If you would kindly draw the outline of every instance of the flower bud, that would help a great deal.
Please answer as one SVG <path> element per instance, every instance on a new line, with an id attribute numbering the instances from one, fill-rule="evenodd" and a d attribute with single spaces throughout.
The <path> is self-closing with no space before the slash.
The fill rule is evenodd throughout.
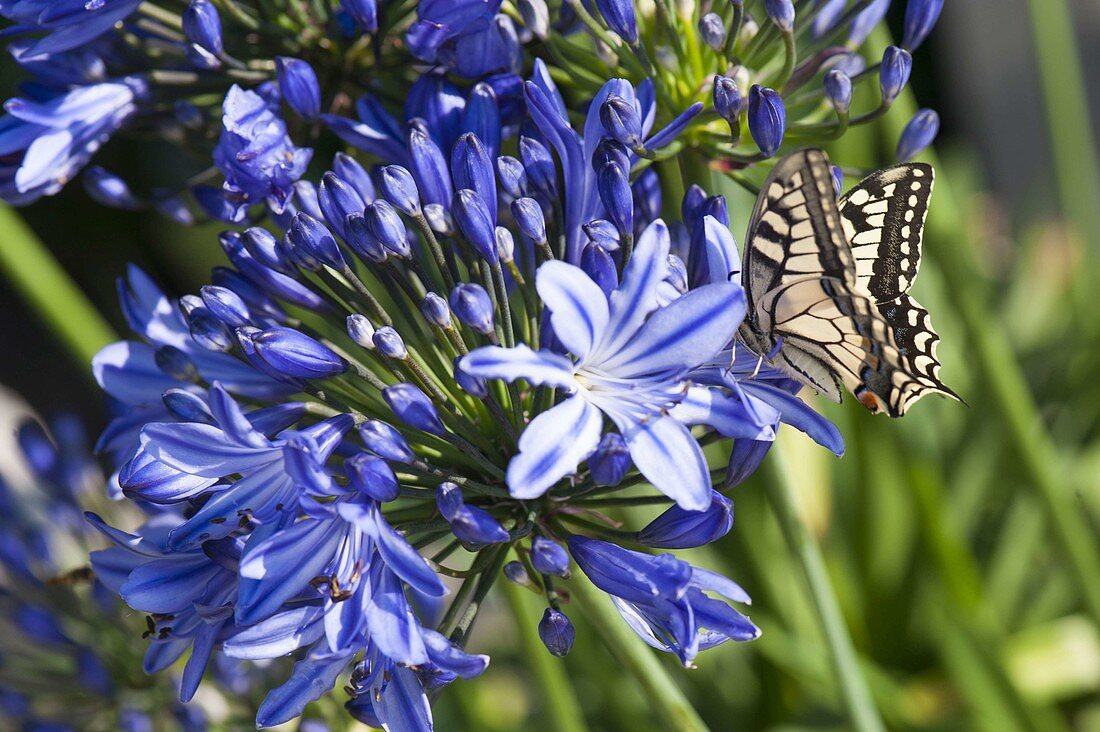
<path id="1" fill-rule="evenodd" d="M 879 77 L 883 104 L 888 105 L 894 101 L 908 82 L 912 67 L 912 58 L 908 51 L 894 46 L 889 46 L 884 52 L 880 66 Z"/>
<path id="2" fill-rule="evenodd" d="M 214 56 L 220 56 L 223 50 L 222 26 L 217 8 L 210 0 L 192 0 L 183 12 L 182 17 L 183 30 L 187 40 Z"/>
<path id="3" fill-rule="evenodd" d="M 441 296 L 434 292 L 428 292 L 420 305 L 421 312 L 427 321 L 432 324 L 444 329 L 452 327 L 453 322 L 449 308 L 446 301 Z"/>
<path id="4" fill-rule="evenodd" d="M 728 533 L 733 524 L 733 501 L 713 490 L 710 507 L 702 511 L 688 511 L 676 505 L 669 508 L 639 532 L 637 540 L 644 545 L 656 548 L 678 549 L 698 547 L 716 540 Z"/>
<path id="5" fill-rule="evenodd" d="M 462 493 L 460 487 L 452 482 L 449 481 L 441 483 L 437 488 L 436 493 L 436 502 L 438 510 L 445 520 L 450 521 L 462 508 L 464 504 Z"/>
<path id="6" fill-rule="evenodd" d="M 503 568 L 503 572 L 507 580 L 515 584 L 525 587 L 534 588 L 535 586 L 523 564 L 515 559 L 506 563 Z"/>
<path id="7" fill-rule="evenodd" d="M 399 495 L 399 485 L 395 473 L 382 458 L 365 453 L 358 453 L 344 462 L 344 469 L 352 488 L 364 494 L 377 501 L 384 502 L 395 500 Z"/>
<path id="8" fill-rule="evenodd" d="M 199 378 L 199 372 L 191 358 L 183 351 L 173 346 L 162 346 L 155 351 L 154 358 L 156 364 L 160 370 L 173 379 L 185 382 L 196 382 Z"/>
<path id="9" fill-rule="evenodd" d="M 520 159 L 526 172 L 527 179 L 533 191 L 540 193 L 549 200 L 557 197 L 557 168 L 553 157 L 549 149 L 541 138 L 534 135 L 523 134 L 520 138 L 519 145 Z"/>
<path id="10" fill-rule="evenodd" d="M 739 117 L 743 106 L 743 99 L 734 80 L 725 76 L 715 75 L 713 85 L 713 104 L 717 114 L 729 123 L 731 130 L 738 132 L 740 127 Z"/>
<path id="11" fill-rule="evenodd" d="M 702 221 L 702 210 L 707 198 L 706 192 L 697 184 L 692 184 L 685 193 L 681 206 L 681 219 L 688 228 L 689 233 L 693 232 L 697 224 Z"/>
<path id="12" fill-rule="evenodd" d="M 251 340 L 259 357 L 266 363 L 281 374 L 296 378 L 321 379 L 344 373 L 347 369 L 347 365 L 341 357 L 329 348 L 311 337 L 291 328 L 278 326 L 260 332 L 252 336 Z"/>
<path id="13" fill-rule="evenodd" d="M 533 566 L 538 572 L 563 577 L 568 577 L 570 560 L 567 551 L 561 546 L 552 540 L 542 536 L 536 536 L 532 543 L 531 561 Z"/>
<path id="14" fill-rule="evenodd" d="M 439 436 L 445 435 L 445 429 L 434 404 L 424 392 L 414 385 L 409 383 L 399 383 L 383 389 L 383 398 L 397 417 L 407 424 L 417 429 Z"/>
<path id="15" fill-rule="evenodd" d="M 844 174 L 840 166 L 832 165 L 831 168 L 833 187 L 836 195 L 839 199 L 843 189 Z"/>
<path id="16" fill-rule="evenodd" d="M 141 206 L 123 179 L 99 166 L 91 166 L 84 171 L 83 182 L 86 191 L 93 200 L 104 206 L 126 210 L 132 210 Z"/>
<path id="17" fill-rule="evenodd" d="M 932 30 L 938 19 L 944 4 L 943 0 L 908 0 L 906 9 L 902 47 L 913 51 L 922 44 Z"/>
<path id="18" fill-rule="evenodd" d="M 768 16 L 776 25 L 780 30 L 790 32 L 793 28 L 795 17 L 795 9 L 792 0 L 765 0 L 765 11 Z"/>
<path id="19" fill-rule="evenodd" d="M 686 294 L 690 288 L 687 268 L 684 262 L 679 256 L 670 253 L 667 260 L 668 264 L 668 273 L 664 279 L 678 294 Z"/>
<path id="20" fill-rule="evenodd" d="M 597 191 L 610 219 L 615 225 L 621 236 L 633 236 L 633 198 L 628 176 L 629 168 L 613 162 L 609 162 L 601 166 L 596 172 Z"/>
<path id="21" fill-rule="evenodd" d="M 589 469 L 595 484 L 603 486 L 614 486 L 619 484 L 632 465 L 628 447 L 621 435 L 615 432 L 608 432 L 603 437 L 596 450 L 588 460 Z"/>
<path id="22" fill-rule="evenodd" d="M 494 309 L 491 297 L 483 287 L 475 283 L 464 283 L 456 286 L 452 291 L 449 297 L 450 306 L 459 321 L 476 331 L 485 335 L 491 335 L 494 331 Z"/>
<path id="23" fill-rule="evenodd" d="M 453 369 L 454 379 L 461 389 L 477 399 L 485 399 L 488 395 L 488 390 L 487 381 L 480 377 L 473 376 L 462 370 L 459 366 L 460 357 L 455 359 Z"/>
<path id="24" fill-rule="evenodd" d="M 386 357 L 398 360 L 405 360 L 408 356 L 408 352 L 403 340 L 397 331 L 390 326 L 382 326 L 376 330 L 373 336 L 373 342 L 378 351 Z"/>
<path id="25" fill-rule="evenodd" d="M 714 50 L 719 51 L 724 47 L 727 33 L 723 20 L 717 13 L 709 12 L 701 17 L 698 24 L 698 28 L 700 35 L 705 43 Z"/>
<path id="26" fill-rule="evenodd" d="M 388 258 L 387 250 L 371 231 L 364 215 L 360 213 L 348 216 L 345 222 L 345 240 L 354 251 L 364 260 L 375 264 L 384 262 Z"/>
<path id="27" fill-rule="evenodd" d="M 441 514 L 450 525 L 455 537 L 469 547 L 479 547 L 486 544 L 506 542 L 510 538 L 508 532 L 487 512 L 479 508 L 463 503 L 461 489 L 454 483 L 446 482 L 437 487 L 437 506 Z"/>
<path id="28" fill-rule="evenodd" d="M 259 227 L 250 227 L 241 234 L 240 241 L 248 253 L 262 265 L 287 275 L 294 276 L 298 274 L 293 260 L 286 246 L 280 243 L 278 239 L 266 229 Z"/>
<path id="29" fill-rule="evenodd" d="M 372 34 L 378 30 L 377 5 L 377 0 L 340 0 L 340 4 L 344 11 L 365 31 Z"/>
<path id="30" fill-rule="evenodd" d="M 404 223 L 393 206 L 386 201 L 381 199 L 372 202 L 366 208 L 364 216 L 370 232 L 385 248 L 388 252 L 402 258 L 407 258 L 411 256 L 411 249 L 408 239 L 408 233 Z"/>
<path id="31" fill-rule="evenodd" d="M 555 656 L 562 657 L 568 654 L 575 640 L 575 629 L 571 622 L 565 614 L 558 610 L 548 607 L 545 611 L 543 617 L 538 626 L 539 637 L 550 653 Z"/>
<path id="32" fill-rule="evenodd" d="M 627 44 L 634 44 L 638 42 L 638 33 L 634 5 L 634 0 L 596 0 L 596 5 L 608 27 L 623 39 Z"/>
<path id="33" fill-rule="evenodd" d="M 582 270 L 598 285 L 608 298 L 618 285 L 618 274 L 615 263 L 610 254 L 606 249 L 596 242 L 589 242 L 582 252 L 580 265 Z"/>
<path id="34" fill-rule="evenodd" d="M 308 261 L 315 262 L 339 271 L 348 267 L 342 252 L 334 237 L 327 227 L 307 213 L 299 212 L 294 217 L 285 238 L 290 250 L 304 263 Z"/>
<path id="35" fill-rule="evenodd" d="M 347 240 L 344 223 L 349 215 L 363 212 L 366 205 L 359 193 L 348 183 L 332 172 L 328 172 L 323 175 L 318 197 L 318 203 L 328 224 L 343 238 Z"/>
<path id="36" fill-rule="evenodd" d="M 496 249 L 499 258 L 502 262 L 511 263 L 514 258 L 515 243 L 512 233 L 506 228 L 499 226 L 495 229 Z"/>
<path id="37" fill-rule="evenodd" d="M 724 484 L 727 488 L 739 485 L 755 472 L 771 447 L 773 443 L 772 441 L 741 439 L 734 440 L 728 465 Z"/>
<path id="38" fill-rule="evenodd" d="M 367 317 L 361 314 L 350 314 L 346 319 L 346 330 L 350 338 L 358 345 L 366 349 L 371 350 L 375 347 L 374 340 L 375 329 Z"/>
<path id="39" fill-rule="evenodd" d="M 748 118 L 750 133 L 762 153 L 767 157 L 774 155 L 782 143 L 784 137 L 786 121 L 785 107 L 782 97 L 774 90 L 753 84 L 749 92 Z"/>
<path id="40" fill-rule="evenodd" d="M 847 43 L 850 48 L 859 48 L 870 34 L 875 27 L 882 21 L 890 7 L 892 0 L 873 0 L 860 12 L 852 22 Z"/>
<path id="41" fill-rule="evenodd" d="M 230 327 L 235 328 L 251 324 L 251 317 L 248 307 L 238 294 L 224 287 L 210 285 L 202 287 L 200 291 L 205 308 L 216 318 Z"/>
<path id="42" fill-rule="evenodd" d="M 823 83 L 826 97 L 839 115 L 847 115 L 850 109 L 853 89 L 850 77 L 841 70 L 833 69 L 826 73 Z"/>
<path id="43" fill-rule="evenodd" d="M 198 307 L 188 317 L 189 332 L 193 340 L 204 349 L 217 352 L 225 352 L 231 350 L 235 342 L 234 338 L 225 324 L 205 307 Z"/>
<path id="44" fill-rule="evenodd" d="M 811 26 L 811 35 L 816 40 L 823 38 L 826 34 L 835 27 L 846 7 L 848 0 L 824 0 L 819 2 Z"/>
<path id="45" fill-rule="evenodd" d="M 608 96 L 599 109 L 600 120 L 608 136 L 620 143 L 632 149 L 636 149 L 642 147 L 642 133 L 640 117 L 635 105 L 619 96 L 613 94 Z"/>
<path id="46" fill-rule="evenodd" d="M 456 189 L 466 189 L 475 191 L 484 203 L 494 227 L 496 223 L 495 213 L 497 197 L 495 175 L 489 153 L 482 141 L 476 134 L 467 133 L 460 136 L 452 151 L 451 166 L 453 181 Z"/>
<path id="47" fill-rule="evenodd" d="M 514 218 L 521 232 L 537 245 L 546 241 L 546 228 L 544 215 L 541 206 L 535 199 L 528 197 L 521 197 L 512 202 L 511 209 Z"/>
<path id="48" fill-rule="evenodd" d="M 410 172 L 405 168 L 399 165 L 388 165 L 380 169 L 380 188 L 383 198 L 399 211 L 409 216 L 415 216 L 421 213 L 418 190 Z"/>
<path id="49" fill-rule="evenodd" d="M 319 117 L 321 109 L 321 91 L 316 73 L 310 64 L 300 59 L 280 56 L 276 58 L 276 70 L 279 90 L 283 99 L 295 113 L 306 120 L 312 121 Z"/>
<path id="50" fill-rule="evenodd" d="M 334 157 L 332 172 L 356 191 L 364 202 L 372 201 L 377 197 L 375 191 L 373 182 L 364 167 L 353 157 L 343 152 L 337 152 Z"/>
<path id="51" fill-rule="evenodd" d="M 494 90 L 488 83 L 482 82 L 475 85 L 468 96 L 462 119 L 462 128 L 482 143 L 487 154 L 487 161 L 491 173 L 492 165 L 491 161 L 496 158 L 500 150 L 501 136 L 501 118 Z"/>
<path id="52" fill-rule="evenodd" d="M 900 137 L 896 150 L 896 159 L 901 162 L 908 161 L 917 155 L 932 143 L 938 133 L 940 121 L 937 113 L 930 109 L 920 109 L 907 124 Z"/>
<path id="53" fill-rule="evenodd" d="M 499 156 L 496 161 L 498 178 L 501 187 L 513 200 L 526 195 L 527 182 L 526 175 L 523 165 L 518 159 L 510 156 Z"/>
<path id="54" fill-rule="evenodd" d="M 582 228 L 588 238 L 592 243 L 597 244 L 609 252 L 618 251 L 621 243 L 619 231 L 614 224 L 604 219 L 595 219 L 583 225 Z"/>
<path id="55" fill-rule="evenodd" d="M 544 40 L 548 37 L 550 30 L 550 21 L 549 10 L 545 0 L 519 0 L 517 4 L 524 25 L 537 39 Z"/>
<path id="56" fill-rule="evenodd" d="M 429 204 L 438 204 L 445 208 L 450 206 L 454 194 L 451 182 L 451 174 L 447 160 L 438 146 L 426 131 L 415 125 L 411 125 L 407 137 L 411 170 L 425 207 Z"/>
<path id="57" fill-rule="evenodd" d="M 404 437 L 394 428 L 385 422 L 379 420 L 369 419 L 359 426 L 359 434 L 366 448 L 377 455 L 387 460 L 407 464 L 415 461 L 415 455 Z"/>
<path id="58" fill-rule="evenodd" d="M 464 236 L 475 248 L 480 255 L 491 264 L 497 264 L 499 260 L 496 250 L 495 227 L 486 203 L 478 193 L 470 189 L 462 189 L 457 192 L 453 204 L 453 214 L 457 225 Z"/>
<path id="59" fill-rule="evenodd" d="M 162 395 L 162 402 L 169 411 L 178 419 L 185 422 L 197 422 L 213 424 L 214 420 L 209 408 L 204 400 L 192 392 L 182 388 L 172 388 L 166 390 Z M 132 460 L 128 467 L 128 471 L 138 467 Z"/>

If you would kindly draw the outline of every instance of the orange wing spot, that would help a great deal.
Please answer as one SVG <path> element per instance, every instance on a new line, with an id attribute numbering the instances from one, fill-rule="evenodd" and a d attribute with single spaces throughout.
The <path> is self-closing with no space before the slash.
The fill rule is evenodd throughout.
<path id="1" fill-rule="evenodd" d="M 869 390 L 865 390 L 857 396 L 858 399 L 863 406 L 873 413 L 880 413 L 883 409 L 883 404 L 877 395 Z"/>

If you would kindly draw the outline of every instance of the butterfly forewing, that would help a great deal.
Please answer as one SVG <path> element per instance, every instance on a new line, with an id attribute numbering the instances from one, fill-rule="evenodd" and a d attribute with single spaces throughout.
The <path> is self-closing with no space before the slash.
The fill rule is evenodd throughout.
<path id="1" fill-rule="evenodd" d="M 842 197 L 838 204 L 846 238 L 850 245 L 860 285 L 879 303 L 893 301 L 910 289 L 919 269 L 924 225 L 934 181 L 932 166 L 918 163 L 900 165 L 875 172 L 857 184 Z"/>

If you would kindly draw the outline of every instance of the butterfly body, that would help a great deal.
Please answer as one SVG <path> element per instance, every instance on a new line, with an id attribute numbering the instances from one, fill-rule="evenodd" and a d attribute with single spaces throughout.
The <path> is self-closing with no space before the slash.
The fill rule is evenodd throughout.
<path id="1" fill-rule="evenodd" d="M 938 340 L 926 311 L 907 295 L 919 266 L 923 225 L 933 184 L 933 168 L 922 164 L 901 165 L 877 172 L 858 184 L 837 202 L 828 159 L 821 150 L 807 149 L 786 156 L 776 166 L 762 188 L 750 222 L 742 277 L 749 303 L 748 313 L 739 333 L 742 343 L 764 361 L 837 402 L 846 388 L 869 410 L 900 416 L 925 393 L 936 392 L 957 398 L 939 379 L 935 347 Z"/>

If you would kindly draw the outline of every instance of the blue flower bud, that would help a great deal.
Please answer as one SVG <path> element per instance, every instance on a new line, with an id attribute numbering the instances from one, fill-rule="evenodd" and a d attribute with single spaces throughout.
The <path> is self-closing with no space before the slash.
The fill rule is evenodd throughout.
<path id="1" fill-rule="evenodd" d="M 393 207 L 405 214 L 411 216 L 419 215 L 421 211 L 418 189 L 411 173 L 405 168 L 399 165 L 389 165 L 381 168 L 379 178 L 381 194 Z"/>
<path id="2" fill-rule="evenodd" d="M 546 241 L 546 228 L 544 215 L 541 206 L 535 199 L 528 197 L 521 197 L 512 202 L 511 211 L 519 229 L 527 238 L 536 244 L 540 244 Z"/>
<path id="3" fill-rule="evenodd" d="M 824 0 L 817 4 L 816 14 L 813 19 L 811 26 L 811 35 L 815 40 L 820 39 L 827 33 L 835 27 L 846 7 L 848 0 Z"/>
<path id="4" fill-rule="evenodd" d="M 908 0 L 906 10 L 902 46 L 907 49 L 914 50 L 922 44 L 932 30 L 938 19 L 944 4 L 943 0 Z"/>
<path id="5" fill-rule="evenodd" d="M 373 183 L 370 176 L 361 164 L 354 157 L 342 152 L 337 152 L 334 157 L 332 173 L 354 188 L 365 203 L 375 199 L 376 195 Z"/>
<path id="6" fill-rule="evenodd" d="M 743 105 L 743 99 L 737 86 L 733 79 L 725 76 L 715 75 L 713 85 L 713 104 L 718 115 L 728 122 L 732 130 L 737 131 L 740 126 L 739 118 Z"/>
<path id="7" fill-rule="evenodd" d="M 190 391 L 180 388 L 172 388 L 165 391 L 162 395 L 162 401 L 166 408 L 181 421 L 213 424 L 214 420 L 208 406 L 203 399 Z"/>
<path id="8" fill-rule="evenodd" d="M 530 130 L 530 134 L 521 135 L 519 142 L 520 159 L 526 172 L 527 179 L 532 189 L 552 201 L 557 195 L 557 170 L 553 156 L 543 140 L 537 135 L 535 130 Z"/>
<path id="9" fill-rule="evenodd" d="M 297 276 L 294 259 L 289 255 L 286 248 L 266 229 L 259 227 L 250 227 L 241 234 L 240 241 L 248 253 L 257 261 L 264 266 L 290 276 Z"/>
<path id="10" fill-rule="evenodd" d="M 188 317 L 189 332 L 193 340 L 202 347 L 208 350 L 218 352 L 227 352 L 233 347 L 235 340 L 225 324 L 205 307 L 201 307 L 194 310 Z"/>
<path id="11" fill-rule="evenodd" d="M 611 294 L 618 286 L 618 274 L 614 260 L 606 249 L 595 242 L 589 242 L 582 252 L 580 267 L 600 288 L 609 298 Z"/>
<path id="12" fill-rule="evenodd" d="M 468 549 L 478 549 L 485 545 L 490 544 L 507 542 L 510 538 L 508 533 L 491 514 L 475 506 L 463 505 L 449 521 L 452 532 Z"/>
<path id="13" fill-rule="evenodd" d="M 636 149 L 642 146 L 642 133 L 641 120 L 637 109 L 634 104 L 617 95 L 612 94 L 608 96 L 604 103 L 600 106 L 599 113 L 601 122 L 605 130 L 610 137 L 620 143 L 632 149 Z"/>
<path id="14" fill-rule="evenodd" d="M 428 133 L 416 125 L 410 125 L 407 140 L 411 170 L 424 204 L 438 204 L 446 208 L 450 206 L 454 194 L 451 182 L 451 175 L 447 160 L 438 146 Z"/>
<path id="15" fill-rule="evenodd" d="M 450 294 L 449 299 L 450 306 L 458 320 L 476 331 L 485 335 L 491 335 L 494 331 L 494 310 L 491 297 L 485 289 L 476 283 L 464 283 L 456 286 Z"/>
<path id="16" fill-rule="evenodd" d="M 206 308 L 213 316 L 230 327 L 235 328 L 251 324 L 251 317 L 248 307 L 238 294 L 224 287 L 210 285 L 202 287 L 200 291 L 202 300 Z"/>
<path id="17" fill-rule="evenodd" d="M 426 394 L 413 384 L 405 383 L 399 383 L 388 387 L 383 390 L 383 398 L 397 417 L 407 424 L 417 429 L 439 436 L 445 435 L 445 430 L 435 406 Z"/>
<path id="18" fill-rule="evenodd" d="M 369 262 L 376 263 L 383 263 L 388 257 L 387 250 L 373 234 L 365 217 L 362 213 L 350 215 L 345 222 L 345 240 L 349 245 L 360 257 Z"/>
<path id="19" fill-rule="evenodd" d="M 280 56 L 276 58 L 276 69 L 278 85 L 281 96 L 294 112 L 304 119 L 311 121 L 319 117 L 321 110 L 321 92 L 317 75 L 309 63 L 301 59 Z"/>
<path id="20" fill-rule="evenodd" d="M 191 358 L 183 351 L 173 346 L 162 346 L 155 351 L 154 360 L 159 369 L 171 378 L 185 382 L 196 382 L 200 376 L 198 370 Z"/>
<path id="21" fill-rule="evenodd" d="M 731 500 L 719 493 L 713 491 L 711 505 L 703 511 L 687 511 L 674 504 L 639 532 L 637 540 L 644 545 L 656 548 L 679 549 L 697 547 L 715 541 L 729 532 L 733 524 L 733 504 Z"/>
<path id="22" fill-rule="evenodd" d="M 722 17 L 712 11 L 702 16 L 698 23 L 698 29 L 703 40 L 709 47 L 717 51 L 721 50 L 724 46 L 726 39 L 727 32 Z"/>
<path id="23" fill-rule="evenodd" d="M 356 313 L 349 315 L 346 319 L 346 331 L 353 342 L 366 349 L 371 350 L 375 347 L 374 340 L 375 329 L 367 317 L 361 314 Z"/>
<path id="24" fill-rule="evenodd" d="M 86 191 L 93 200 L 105 206 L 126 210 L 132 210 L 140 207 L 140 203 L 133 194 L 127 184 L 117 175 L 110 172 L 99 166 L 91 166 L 84 171 L 83 182 Z"/>
<path id="25" fill-rule="evenodd" d="M 634 44 L 638 42 L 638 33 L 634 5 L 634 0 L 596 0 L 596 4 L 608 27 L 629 44 Z"/>
<path id="26" fill-rule="evenodd" d="M 575 640 L 575 628 L 566 615 L 558 610 L 547 607 L 538 627 L 539 636 L 543 643 L 551 654 L 558 657 L 563 657 L 568 654 Z"/>
<path id="27" fill-rule="evenodd" d="M 415 455 L 405 439 L 395 428 L 385 422 L 379 420 L 369 419 L 359 426 L 359 434 L 366 448 L 377 455 L 391 461 L 407 464 L 415 461 Z"/>
<path id="28" fill-rule="evenodd" d="M 455 517 L 462 508 L 464 504 L 463 497 L 460 487 L 453 482 L 447 481 L 438 486 L 436 492 L 436 502 L 438 510 L 445 520 L 450 521 Z"/>
<path id="29" fill-rule="evenodd" d="M 503 572 L 507 580 L 515 584 L 526 587 L 535 587 L 526 569 L 522 563 L 515 560 L 513 560 L 506 563 L 503 568 Z"/>
<path id="30" fill-rule="evenodd" d="M 286 242 L 298 261 L 308 268 L 307 262 L 316 262 L 339 271 L 346 269 L 347 265 L 342 252 L 334 237 L 327 227 L 307 213 L 299 212 L 294 217 L 286 236 Z"/>
<path id="31" fill-rule="evenodd" d="M 702 210 L 707 198 L 706 192 L 697 184 L 692 184 L 685 193 L 681 208 L 681 218 L 691 234 L 698 223 L 702 221 Z"/>
<path id="32" fill-rule="evenodd" d="M 668 265 L 668 272 L 664 281 L 668 283 L 680 294 L 686 294 L 690 287 L 687 268 L 683 260 L 678 256 L 674 254 L 669 254 L 667 259 Z"/>
<path id="33" fill-rule="evenodd" d="M 873 29 L 882 21 L 890 7 L 891 0 L 872 0 L 856 17 L 852 22 L 849 34 L 848 44 L 850 48 L 858 48 L 870 34 Z"/>
<path id="34" fill-rule="evenodd" d="M 344 224 L 348 216 L 357 213 L 362 213 L 366 205 L 359 193 L 349 184 L 332 172 L 328 172 L 323 175 L 318 197 L 318 202 L 327 222 L 341 237 L 346 239 Z"/>
<path id="35" fill-rule="evenodd" d="M 889 46 L 884 52 L 880 66 L 879 77 L 883 103 L 887 105 L 891 104 L 903 90 L 909 79 L 912 67 L 912 58 L 908 51 L 894 46 Z"/>
<path id="36" fill-rule="evenodd" d="M 785 133 L 786 118 L 785 107 L 782 97 L 774 90 L 753 84 L 749 92 L 748 118 L 750 133 L 762 153 L 767 157 L 774 155 L 782 143 Z"/>
<path id="37" fill-rule="evenodd" d="M 831 170 L 834 189 L 835 193 L 838 198 L 842 194 L 844 175 L 842 169 L 836 165 L 832 165 Z"/>
<path id="38" fill-rule="evenodd" d="M 387 357 L 398 360 L 405 360 L 408 356 L 408 352 L 402 338 L 396 330 L 390 326 L 382 326 L 376 330 L 373 336 L 373 342 L 375 346 L 381 354 Z"/>
<path id="39" fill-rule="evenodd" d="M 620 247 L 620 236 L 619 231 L 614 224 L 604 219 L 595 219 L 583 225 L 582 229 L 591 242 L 600 246 L 609 252 L 617 251 Z"/>
<path id="40" fill-rule="evenodd" d="M 469 374 L 462 370 L 459 366 L 460 357 L 455 359 L 453 370 L 454 378 L 457 384 L 466 392 L 478 399 L 485 399 L 488 395 L 488 390 L 487 381 L 480 377 L 476 377 Z"/>
<path id="41" fill-rule="evenodd" d="M 660 217 L 663 201 L 660 179 L 655 168 L 651 166 L 640 173 L 631 185 L 633 204 L 635 212 L 634 223 L 634 233 L 637 238 L 654 221 Z"/>
<path id="42" fill-rule="evenodd" d="M 435 292 L 428 292 L 420 305 L 420 311 L 428 322 L 441 328 L 450 328 L 452 325 L 452 317 L 448 306 L 446 300 Z"/>
<path id="43" fill-rule="evenodd" d="M 593 480 L 597 485 L 608 486 L 618 485 L 632 465 L 628 447 L 621 435 L 615 432 L 609 432 L 604 435 L 592 456 L 587 460 Z"/>
<path id="44" fill-rule="evenodd" d="M 386 249 L 390 253 L 402 258 L 407 258 L 411 256 L 411 248 L 409 244 L 407 228 L 394 207 L 384 200 L 379 199 L 368 205 L 364 214 L 370 232 Z"/>
<path id="45" fill-rule="evenodd" d="M 740 484 L 755 472 L 771 447 L 774 443 L 770 441 L 743 439 L 736 439 L 733 443 L 724 485 L 729 488 Z"/>
<path id="46" fill-rule="evenodd" d="M 823 84 L 826 96 L 838 114 L 847 115 L 850 109 L 853 89 L 850 77 L 841 70 L 833 69 L 826 73 Z"/>
<path id="47" fill-rule="evenodd" d="M 499 258 L 502 262 L 509 263 L 514 261 L 515 242 L 511 231 L 501 226 L 497 226 L 495 230 L 496 250 Z"/>
<path id="48" fill-rule="evenodd" d="M 329 348 L 311 337 L 288 327 L 277 326 L 262 331 L 252 336 L 251 340 L 255 347 L 257 355 L 266 363 L 281 374 L 296 378 L 321 379 L 344 373 L 347 369 L 347 365 L 343 359 Z"/>
<path id="49" fill-rule="evenodd" d="M 526 195 L 527 183 L 526 174 L 522 163 L 516 158 L 509 156 L 499 156 L 496 161 L 498 180 L 501 188 L 507 196 L 514 200 Z"/>
<path id="50" fill-rule="evenodd" d="M 220 56 L 223 51 L 222 27 L 217 7 L 209 0 L 191 0 L 187 8 L 183 11 L 182 22 L 184 33 L 188 40 L 214 56 Z"/>
<path id="51" fill-rule="evenodd" d="M 340 0 L 340 4 L 344 11 L 364 30 L 370 33 L 375 33 L 378 29 L 377 6 L 377 0 Z"/>
<path id="52" fill-rule="evenodd" d="M 896 150 L 896 160 L 903 162 L 912 159 L 932 143 L 938 133 L 940 122 L 938 114 L 934 110 L 921 108 L 907 124 L 900 137 Z"/>
<path id="53" fill-rule="evenodd" d="M 625 169 L 629 169 L 631 161 L 629 152 L 624 145 L 612 139 L 603 138 L 595 148 L 592 158 L 592 166 L 595 171 L 608 164 L 615 164 Z"/>
<path id="54" fill-rule="evenodd" d="M 628 174 L 629 168 L 609 161 L 596 171 L 597 190 L 610 219 L 623 237 L 633 235 L 633 198 L 629 182 Z"/>
<path id="55" fill-rule="evenodd" d="M 538 572 L 563 577 L 568 577 L 570 573 L 569 569 L 570 561 L 567 551 L 557 543 L 543 536 L 535 536 L 532 545 L 531 560 L 534 567 Z"/>
<path id="56" fill-rule="evenodd" d="M 478 136 L 472 133 L 467 133 L 460 136 L 452 151 L 451 166 L 453 180 L 456 189 L 467 189 L 475 191 L 486 204 L 494 204 L 497 200 L 495 175 L 488 151 Z M 494 227 L 496 223 L 495 215 L 496 206 L 487 207 Z"/>
<path id="57" fill-rule="evenodd" d="M 385 502 L 397 499 L 399 495 L 399 485 L 395 473 L 382 458 L 365 453 L 358 453 L 344 462 L 344 469 L 352 488 L 378 501 Z"/>
<path id="58" fill-rule="evenodd" d="M 483 82 L 474 86 L 467 100 L 463 116 L 462 128 L 466 132 L 472 134 L 483 143 L 490 160 L 494 159 L 499 154 L 501 139 L 501 119 L 494 90 L 489 84 Z M 455 183 L 461 187 L 469 187 L 459 184 Z"/>
<path id="59" fill-rule="evenodd" d="M 452 209 L 456 224 L 464 236 L 475 248 L 479 254 L 491 264 L 497 264 L 499 260 L 496 250 L 495 227 L 486 203 L 478 193 L 469 189 L 462 189 L 456 193 Z"/>
<path id="60" fill-rule="evenodd" d="M 544 40 L 548 37 L 550 30 L 550 13 L 545 0 L 520 0 L 517 4 L 524 26 L 528 30 L 538 39 Z"/>
<path id="61" fill-rule="evenodd" d="M 186 128 L 193 130 L 202 129 L 206 123 L 206 116 L 197 106 L 186 100 L 180 99 L 173 102 L 173 115 L 177 121 Z"/>
<path id="62" fill-rule="evenodd" d="M 769 18 L 783 31 L 792 31 L 795 19 L 795 9 L 792 0 L 765 0 L 765 11 Z"/>

